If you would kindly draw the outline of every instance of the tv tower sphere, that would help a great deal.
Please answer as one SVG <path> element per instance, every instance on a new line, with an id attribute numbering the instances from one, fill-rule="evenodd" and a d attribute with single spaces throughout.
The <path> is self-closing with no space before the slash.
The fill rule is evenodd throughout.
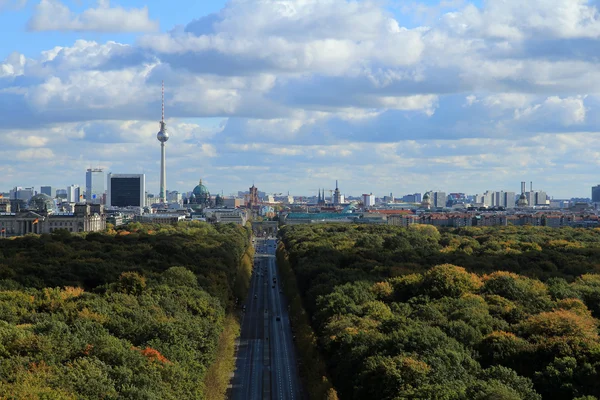
<path id="1" fill-rule="evenodd" d="M 166 125 L 164 121 L 160 121 L 160 130 L 157 134 L 157 139 L 162 143 L 168 141 L 169 137 L 169 135 L 167 131 Z"/>

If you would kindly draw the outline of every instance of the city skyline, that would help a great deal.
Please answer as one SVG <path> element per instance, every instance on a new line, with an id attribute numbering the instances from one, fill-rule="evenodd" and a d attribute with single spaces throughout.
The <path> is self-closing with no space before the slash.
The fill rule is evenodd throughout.
<path id="1" fill-rule="evenodd" d="M 526 179 L 556 198 L 590 197 L 590 188 L 600 183 L 595 171 L 600 163 L 599 63 L 594 51 L 600 26 L 595 2 L 566 0 L 518 2 L 416 2 L 401 8 L 385 3 L 338 0 L 270 2 L 232 1 L 183 2 L 176 10 L 158 1 L 78 3 L 73 1 L 46 0 L 29 2 L 10 1 L 0 4 L 0 21 L 13 40 L 0 44 L 0 140 L 0 190 L 33 184 L 60 187 L 84 183 L 81 172 L 93 165 L 114 173 L 146 174 L 149 192 L 159 193 L 160 165 L 155 137 L 160 85 L 163 79 L 169 88 L 165 101 L 169 111 L 169 190 L 190 191 L 201 177 L 213 193 L 231 194 L 255 182 L 265 192 L 316 193 L 316 188 L 340 178 L 342 193 L 409 193 L 430 188 L 476 194 L 489 190 L 518 191 L 518 183 Z"/>
<path id="2" fill-rule="evenodd" d="M 492 198 L 496 196 L 505 196 L 503 200 L 489 200 L 497 202 L 509 203 L 512 197 L 518 198 L 521 193 L 533 196 L 537 193 L 543 193 L 544 199 L 550 199 L 564 200 L 586 198 L 594 200 L 592 193 L 595 189 L 600 188 L 600 185 L 590 187 L 590 196 L 575 196 L 557 197 L 539 187 L 534 187 L 534 181 L 527 182 L 520 181 L 521 190 L 506 190 L 502 188 L 494 188 L 472 193 L 463 191 L 450 189 L 430 188 L 405 192 L 398 192 L 390 191 L 383 193 L 376 193 L 363 190 L 355 193 L 345 192 L 338 187 L 339 180 L 335 180 L 335 189 L 331 189 L 326 185 L 315 189 L 316 193 L 308 192 L 283 192 L 267 191 L 258 186 L 259 193 L 264 193 L 264 197 L 271 195 L 281 198 L 286 196 L 301 197 L 323 197 L 328 201 L 334 202 L 335 193 L 344 198 L 350 197 L 360 199 L 367 194 L 380 199 L 389 198 L 391 194 L 395 200 L 401 200 L 405 197 L 416 195 L 422 196 L 426 193 L 433 195 L 441 193 L 448 198 L 452 195 L 463 195 L 469 197 L 481 198 L 485 196 Z M 31 191 L 31 196 L 35 193 L 41 193 L 62 191 L 68 194 L 70 187 L 81 188 L 82 197 L 88 198 L 88 185 L 87 180 L 92 171 L 104 175 L 104 171 L 100 169 L 88 169 L 86 173 L 86 185 L 82 186 L 75 184 L 70 184 L 65 187 L 46 185 L 19 185 L 6 190 L 0 189 L 0 194 L 4 193 L 10 197 L 13 189 L 19 188 Z M 239 193 L 249 193 L 249 189 L 242 188 L 230 193 L 213 192 L 214 196 L 222 194 L 226 197 L 243 197 Z M 161 202 L 160 193 L 150 190 L 145 185 L 145 193 L 156 198 L 157 202 Z M 184 197 L 193 191 L 189 190 L 167 190 L 165 194 L 178 193 Z M 108 187 L 108 175 L 132 175 L 130 174 L 116 174 L 108 171 L 107 176 L 103 177 L 103 183 Z M 406 201 L 420 203 L 420 199 L 416 201 Z M 92 202 L 97 201 L 93 197 Z"/>

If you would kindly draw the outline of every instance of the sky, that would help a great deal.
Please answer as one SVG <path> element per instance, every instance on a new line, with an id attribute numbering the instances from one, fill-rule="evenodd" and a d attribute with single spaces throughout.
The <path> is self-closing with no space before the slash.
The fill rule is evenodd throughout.
<path id="1" fill-rule="evenodd" d="M 96 166 L 113 173 L 145 173 L 147 190 L 158 193 L 161 148 L 157 138 L 161 110 L 161 81 L 165 81 L 165 115 L 170 138 L 167 144 L 167 190 L 191 191 L 201 178 L 212 193 L 233 194 L 254 184 L 266 193 L 316 194 L 318 188 L 333 189 L 338 179 L 341 192 L 350 196 L 364 193 L 400 195 L 435 190 L 473 194 L 493 190 L 519 191 L 522 180 L 556 198 L 590 197 L 591 186 L 600 184 L 600 24 L 599 1 L 585 0 L 457 0 L 427 1 L 372 0 L 228 0 L 178 1 L 0 0 L 0 193 L 13 187 L 85 185 L 85 169 Z"/>

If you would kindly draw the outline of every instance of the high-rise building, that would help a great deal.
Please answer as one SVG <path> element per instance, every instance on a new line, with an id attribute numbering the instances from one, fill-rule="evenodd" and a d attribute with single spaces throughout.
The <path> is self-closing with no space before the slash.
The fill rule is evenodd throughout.
<path id="1" fill-rule="evenodd" d="M 598 185 L 592 187 L 592 202 L 600 202 L 600 185 Z"/>
<path id="2" fill-rule="evenodd" d="M 513 208 L 515 208 L 515 204 L 516 194 L 517 193 L 510 191 L 506 192 L 502 192 L 504 207 L 508 209 Z"/>
<path id="3" fill-rule="evenodd" d="M 369 194 L 363 194 L 363 201 L 364 207 L 371 207 L 375 206 L 375 196 L 371 193 Z"/>
<path id="4" fill-rule="evenodd" d="M 51 197 L 55 197 L 53 193 L 52 187 L 50 186 L 41 186 L 40 191 L 43 194 L 45 194 Z"/>
<path id="5" fill-rule="evenodd" d="M 107 179 L 107 190 L 106 205 L 116 207 L 145 207 L 145 174 L 113 174 L 109 173 Z"/>
<path id="6" fill-rule="evenodd" d="M 438 208 L 442 208 L 446 207 L 447 197 L 445 192 L 433 192 L 431 196 L 431 202 L 433 207 Z"/>
<path id="7" fill-rule="evenodd" d="M 68 187 L 67 188 L 67 202 L 72 203 L 76 203 L 80 201 L 80 189 L 79 185 L 72 185 Z"/>
<path id="8" fill-rule="evenodd" d="M 65 189 L 57 189 L 56 192 L 56 197 L 62 199 L 66 200 L 67 198 L 67 190 Z"/>
<path id="9" fill-rule="evenodd" d="M 102 169 L 87 169 L 86 174 L 86 202 L 88 203 L 101 204 L 105 190 L 105 178 L 104 173 Z"/>
<path id="10" fill-rule="evenodd" d="M 530 191 L 525 193 L 525 195 L 527 199 L 530 206 L 541 205 L 546 205 L 547 203 L 548 197 L 545 191 Z"/>
<path id="11" fill-rule="evenodd" d="M 159 198 L 161 203 L 165 203 L 166 199 L 166 166 L 165 143 L 168 141 L 169 137 L 164 119 L 164 82 L 163 80 L 162 89 L 162 115 L 160 123 L 160 130 L 157 134 L 157 138 L 161 144 L 161 162 L 160 183 L 160 187 Z"/>
<path id="12" fill-rule="evenodd" d="M 13 199 L 21 200 L 27 203 L 30 199 L 34 196 L 35 192 L 33 187 L 27 188 L 18 187 L 14 187 L 10 192 L 10 198 Z"/>
<path id="13" fill-rule="evenodd" d="M 410 194 L 403 196 L 401 200 L 404 202 L 411 203 L 421 203 L 422 201 L 422 194 L 420 193 L 413 193 L 415 194 Z"/>

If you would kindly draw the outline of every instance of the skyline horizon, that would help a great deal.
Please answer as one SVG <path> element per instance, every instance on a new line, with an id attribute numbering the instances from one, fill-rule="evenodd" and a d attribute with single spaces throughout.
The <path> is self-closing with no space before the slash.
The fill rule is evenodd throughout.
<path id="1" fill-rule="evenodd" d="M 443 192 L 447 195 L 455 193 L 465 194 L 467 196 L 482 195 L 488 191 L 493 192 L 514 192 L 517 197 L 521 192 L 520 190 L 500 189 L 487 189 L 476 192 L 460 191 L 452 191 L 440 189 L 430 189 L 422 191 L 415 191 L 397 192 L 401 195 L 394 194 L 393 190 L 383 194 L 370 191 L 368 193 L 364 191 L 359 190 L 360 194 L 349 194 L 340 189 L 340 193 L 345 197 L 360 197 L 365 194 L 371 194 L 378 198 L 382 198 L 393 194 L 394 198 L 398 198 L 414 194 L 422 194 L 436 192 Z M 35 185 L 31 186 L 23 185 L 17 185 L 7 190 L 0 190 L 0 193 L 7 194 L 16 187 L 27 188 L 33 188 L 36 193 L 42 193 L 34 189 L 44 186 L 50 186 L 54 191 L 58 189 L 64 190 L 72 185 L 76 185 L 83 190 L 82 194 L 85 194 L 85 185 L 70 184 L 65 186 L 43 185 Z M 263 190 L 260 186 L 253 182 L 257 189 L 267 195 L 282 193 L 275 197 L 286 196 L 288 192 L 290 196 L 299 197 L 317 197 L 319 194 L 307 194 L 305 193 L 295 194 L 291 191 L 283 191 L 279 190 L 271 191 Z M 590 187 L 590 196 L 575 195 L 561 196 L 556 196 L 543 189 L 534 188 L 533 191 L 543 191 L 547 194 L 549 199 L 560 200 L 567 200 L 575 198 L 592 198 L 591 193 L 592 187 Z M 238 196 L 238 192 L 248 192 L 248 190 L 238 190 L 226 193 L 224 190 L 212 192 L 209 186 L 203 178 L 199 178 L 202 182 L 209 190 L 212 196 L 220 195 L 227 196 Z M 198 183 L 197 183 L 187 190 L 176 190 L 166 189 L 167 193 L 176 192 L 183 194 L 192 192 L 194 188 Z M 325 190 L 326 198 L 333 197 L 328 193 L 335 191 L 335 185 L 331 190 L 325 186 L 320 188 L 314 189 L 315 193 L 319 190 Z M 132 172 L 103 172 L 106 179 L 109 173 L 122 175 L 123 174 L 136 174 Z M 159 196 L 159 192 L 149 191 L 145 192 L 150 195 Z M 530 192 L 529 183 L 531 182 L 527 180 L 526 192 Z M 147 188 L 149 182 L 145 179 Z M 147 178 L 146 174 L 142 173 Z"/>

